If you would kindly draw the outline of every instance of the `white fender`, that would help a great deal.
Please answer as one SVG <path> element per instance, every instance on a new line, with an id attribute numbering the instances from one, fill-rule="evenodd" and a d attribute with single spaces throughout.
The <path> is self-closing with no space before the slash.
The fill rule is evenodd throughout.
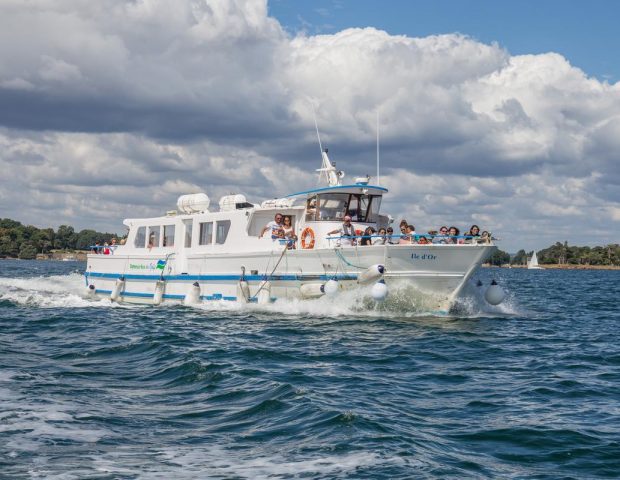
<path id="1" fill-rule="evenodd" d="M 326 292 L 323 284 L 315 283 L 307 283 L 309 284 L 304 284 L 300 286 L 300 293 L 303 298 L 318 298 L 324 295 Z"/>
<path id="2" fill-rule="evenodd" d="M 120 297 L 121 292 L 124 290 L 125 282 L 125 278 L 121 275 L 116 281 L 112 291 L 110 295 L 110 300 L 113 301 L 118 301 Z"/>
<path id="3" fill-rule="evenodd" d="M 488 288 L 485 293 L 485 299 L 489 304 L 494 305 L 498 305 L 504 300 L 506 295 L 503 289 L 497 284 L 495 280 L 493 280 Z"/>
<path id="4" fill-rule="evenodd" d="M 388 288 L 384 280 L 382 279 L 372 286 L 371 295 L 374 300 L 379 302 L 385 300 L 388 295 Z"/>
<path id="5" fill-rule="evenodd" d="M 331 296 L 335 295 L 339 290 L 339 284 L 336 280 L 332 279 L 329 279 L 324 285 L 324 291 L 326 295 Z"/>
<path id="6" fill-rule="evenodd" d="M 358 275 L 358 280 L 357 280 L 359 284 L 368 284 L 375 281 L 382 277 L 385 271 L 385 266 L 378 264 L 376 264 L 369 267 Z"/>
<path id="7" fill-rule="evenodd" d="M 271 283 L 269 282 L 265 282 L 262 286 L 261 290 L 258 294 L 257 302 L 260 304 L 267 304 L 271 303 Z"/>
<path id="8" fill-rule="evenodd" d="M 158 280 L 155 286 L 155 290 L 153 299 L 153 303 L 154 305 L 158 305 L 162 304 L 165 287 L 165 281 L 161 280 Z"/>
<path id="9" fill-rule="evenodd" d="M 184 304 L 188 305 L 197 304 L 200 302 L 200 286 L 198 282 L 194 282 L 190 287 L 189 290 L 184 299 Z"/>
<path id="10" fill-rule="evenodd" d="M 87 293 L 88 297 L 93 298 L 97 297 L 96 296 L 96 288 L 94 284 L 89 284 L 87 288 Z"/>
<path id="11" fill-rule="evenodd" d="M 244 280 L 240 280 L 237 285 L 236 294 L 237 302 L 242 303 L 248 303 L 250 296 L 250 291 L 248 282 Z"/>

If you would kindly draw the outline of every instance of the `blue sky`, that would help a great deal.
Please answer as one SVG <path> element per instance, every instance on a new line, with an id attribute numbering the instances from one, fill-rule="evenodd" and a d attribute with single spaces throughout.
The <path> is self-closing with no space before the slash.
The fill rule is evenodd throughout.
<path id="1" fill-rule="evenodd" d="M 468 35 L 485 43 L 496 42 L 514 55 L 543 53 L 551 51 L 562 54 L 571 64 L 580 68 L 589 75 L 614 83 L 620 80 L 620 64 L 618 60 L 620 48 L 620 1 L 614 0 L 577 1 L 565 0 L 521 0 L 517 1 L 479 0 L 475 1 L 457 0 L 435 0 L 429 1 L 407 0 L 270 0 L 269 13 L 280 21 L 290 33 L 304 31 L 308 34 L 333 33 L 349 27 L 373 27 L 384 30 L 393 35 L 401 34 L 414 37 L 457 32 Z"/>

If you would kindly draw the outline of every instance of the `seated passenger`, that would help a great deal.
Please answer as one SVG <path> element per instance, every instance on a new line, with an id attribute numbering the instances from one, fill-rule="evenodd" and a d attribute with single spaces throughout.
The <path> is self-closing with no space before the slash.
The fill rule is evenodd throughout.
<path id="1" fill-rule="evenodd" d="M 403 220 L 400 227 L 401 235 L 398 243 L 402 245 L 403 244 L 411 244 L 412 242 L 412 237 L 407 233 L 410 231 L 409 226 L 408 224 L 403 224 L 404 220 Z"/>
<path id="2" fill-rule="evenodd" d="M 379 237 L 376 237 L 373 242 L 373 245 L 384 245 L 388 243 L 388 240 L 386 228 L 380 228 L 378 232 Z"/>
<path id="3" fill-rule="evenodd" d="M 417 241 L 418 244 L 428 244 L 430 243 L 427 238 L 428 237 L 423 236 L 419 236 L 418 240 Z"/>
<path id="4" fill-rule="evenodd" d="M 447 243 L 454 244 L 460 244 L 464 243 L 462 238 L 457 238 L 460 236 L 460 232 L 458 228 L 452 225 L 449 229 L 449 236 L 447 240 Z"/>
<path id="5" fill-rule="evenodd" d="M 281 213 L 276 213 L 274 220 L 269 222 L 261 231 L 259 238 L 261 238 L 267 230 L 271 230 L 271 236 L 272 240 L 278 239 L 280 235 L 279 232 L 282 228 L 283 216 Z"/>
<path id="6" fill-rule="evenodd" d="M 328 235 L 339 234 L 340 238 L 339 239 L 338 244 L 342 246 L 352 246 L 357 244 L 356 239 L 356 234 L 355 229 L 351 222 L 351 215 L 345 215 L 343 224 L 342 224 L 341 228 L 328 232 Z"/>
<path id="7" fill-rule="evenodd" d="M 413 243 L 411 244 L 416 243 L 417 233 L 416 235 L 415 227 L 412 225 L 408 225 L 407 228 L 407 233 L 410 237 L 410 242 Z"/>
<path id="8" fill-rule="evenodd" d="M 282 231 L 284 236 L 287 240 L 287 245 L 289 249 L 295 249 L 295 242 L 297 241 L 297 237 L 294 233 L 294 228 L 292 225 L 292 220 L 290 215 L 285 215 L 283 222 Z"/>
<path id="9" fill-rule="evenodd" d="M 101 253 L 100 250 L 100 242 L 98 241 L 96 241 L 94 246 L 91 248 L 91 252 L 97 254 Z"/>
<path id="10" fill-rule="evenodd" d="M 477 241 L 479 243 L 490 243 L 490 242 L 492 238 L 491 234 L 487 231 L 483 231 L 480 237 Z"/>
<path id="11" fill-rule="evenodd" d="M 104 245 L 102 250 L 102 254 L 107 255 L 111 254 L 110 253 L 110 249 L 109 246 L 107 242 L 104 242 Z"/>
<path id="12" fill-rule="evenodd" d="M 368 246 L 372 245 L 372 236 L 375 232 L 374 228 L 369 226 L 365 230 L 361 240 L 361 246 Z"/>
<path id="13" fill-rule="evenodd" d="M 470 227 L 469 231 L 465 234 L 466 237 L 470 237 L 472 238 L 467 238 L 465 239 L 465 243 L 476 243 L 476 239 L 480 237 L 480 230 L 478 226 L 474 224 Z"/>
<path id="14" fill-rule="evenodd" d="M 448 227 L 446 226 L 441 226 L 439 230 L 439 234 L 434 236 L 432 242 L 434 244 L 444 244 L 448 243 L 447 241 Z"/>
<path id="15" fill-rule="evenodd" d="M 387 234 L 388 244 L 398 244 L 399 242 L 399 238 L 393 234 L 394 232 L 393 228 L 392 227 L 388 227 L 387 230 Z"/>

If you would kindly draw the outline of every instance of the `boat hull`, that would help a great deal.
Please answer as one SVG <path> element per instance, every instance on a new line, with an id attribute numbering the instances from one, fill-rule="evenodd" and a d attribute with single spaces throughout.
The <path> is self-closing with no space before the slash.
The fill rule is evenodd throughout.
<path id="1" fill-rule="evenodd" d="M 340 290 L 365 289 L 359 280 L 365 270 L 377 264 L 385 266 L 384 280 L 390 291 L 399 290 L 413 292 L 428 303 L 427 308 L 447 310 L 456 299 L 467 281 L 496 248 L 492 245 L 390 245 L 302 250 L 283 250 L 278 244 L 269 252 L 250 252 L 207 254 L 190 254 L 180 251 L 165 258 L 154 254 L 132 255 L 89 255 L 85 279 L 91 298 L 110 298 L 120 277 L 125 282 L 115 298 L 121 302 L 148 304 L 164 302 L 183 302 L 197 281 L 199 288 L 198 302 L 218 301 L 263 302 L 267 299 L 273 301 L 290 298 L 303 298 L 302 285 L 323 284 L 331 279 L 337 280 Z M 239 284 L 243 279 L 249 287 L 249 298 L 240 298 Z"/>

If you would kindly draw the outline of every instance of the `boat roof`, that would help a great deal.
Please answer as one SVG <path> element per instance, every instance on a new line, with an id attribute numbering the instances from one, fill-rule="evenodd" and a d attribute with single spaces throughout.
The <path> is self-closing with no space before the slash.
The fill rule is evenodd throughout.
<path id="1" fill-rule="evenodd" d="M 324 193 L 328 192 L 333 193 L 360 193 L 380 195 L 388 192 L 388 189 L 383 187 L 372 185 L 363 184 L 358 184 L 329 186 L 290 194 L 285 196 L 284 198 L 294 197 L 313 194 L 316 193 Z"/>

